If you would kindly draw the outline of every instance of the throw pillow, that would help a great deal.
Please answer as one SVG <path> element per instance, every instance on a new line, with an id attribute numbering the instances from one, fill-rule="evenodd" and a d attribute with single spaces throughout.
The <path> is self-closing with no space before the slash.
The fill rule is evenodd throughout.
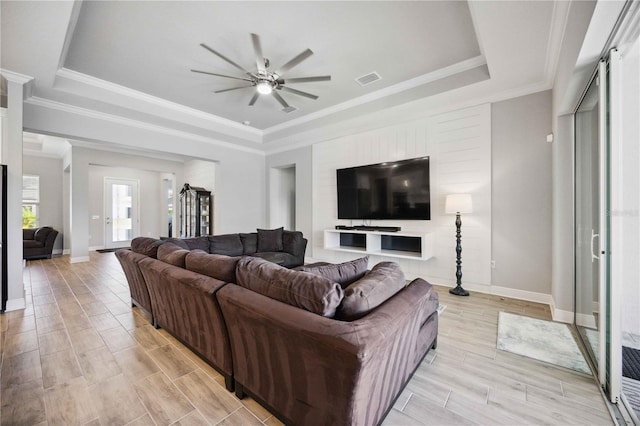
<path id="1" fill-rule="evenodd" d="M 209 237 L 209 253 L 211 253 L 229 256 L 239 256 L 243 254 L 243 246 L 239 236 L 239 234 L 226 234 Z"/>
<path id="2" fill-rule="evenodd" d="M 336 318 L 343 320 L 350 321 L 360 318 L 364 316 L 390 298 L 407 285 L 406 284 L 404 275 L 398 264 L 394 262 L 380 262 L 372 268 L 372 270 L 359 280 L 349 285 L 344 291 L 344 298 L 336 314 Z"/>
<path id="3" fill-rule="evenodd" d="M 157 250 L 157 259 L 164 262 L 181 268 L 185 268 L 185 259 L 187 255 L 190 251 L 182 248 L 175 244 L 167 242 L 159 246 Z"/>
<path id="4" fill-rule="evenodd" d="M 260 294 L 293 306 L 327 317 L 333 317 L 343 297 L 343 291 L 339 284 L 330 281 L 329 279 L 308 273 L 290 270 L 263 259 L 248 256 L 240 259 L 236 269 L 237 284 Z"/>
<path id="5" fill-rule="evenodd" d="M 282 251 L 283 249 L 282 234 L 283 236 L 283 227 L 281 227 L 276 229 L 270 230 L 257 229 L 257 252 L 271 252 Z"/>
<path id="6" fill-rule="evenodd" d="M 253 254 L 257 252 L 257 233 L 240 233 L 239 236 L 241 240 L 243 247 L 243 254 Z"/>
<path id="7" fill-rule="evenodd" d="M 329 264 L 317 266 L 306 267 L 304 266 L 297 268 L 297 270 L 311 273 L 322 276 L 340 284 L 344 288 L 363 277 L 367 271 L 368 260 L 368 256 L 366 256 L 361 258 L 339 264 Z"/>
<path id="8" fill-rule="evenodd" d="M 186 256 L 186 269 L 226 282 L 236 282 L 236 266 L 241 257 L 232 257 L 216 254 L 210 254 L 200 251 L 193 251 Z"/>
<path id="9" fill-rule="evenodd" d="M 131 250 L 136 253 L 142 254 L 153 258 L 157 258 L 157 253 L 158 247 L 164 243 L 163 241 L 148 237 L 137 237 L 132 240 L 131 246 Z"/>

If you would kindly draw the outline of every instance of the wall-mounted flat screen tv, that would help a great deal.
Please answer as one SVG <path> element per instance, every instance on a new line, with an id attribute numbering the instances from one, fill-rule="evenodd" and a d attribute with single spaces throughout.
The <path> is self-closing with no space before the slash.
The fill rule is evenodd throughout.
<path id="1" fill-rule="evenodd" d="M 338 218 L 343 219 L 409 220 L 430 220 L 430 208 L 429 157 L 422 157 L 413 159 L 340 169 L 336 170 L 337 176 Z"/>

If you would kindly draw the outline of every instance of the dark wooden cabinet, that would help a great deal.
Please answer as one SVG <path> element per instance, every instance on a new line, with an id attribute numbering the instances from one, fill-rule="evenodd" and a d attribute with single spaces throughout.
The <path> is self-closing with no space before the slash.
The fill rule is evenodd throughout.
<path id="1" fill-rule="evenodd" d="M 180 237 L 183 238 L 211 235 L 212 231 L 213 217 L 213 197 L 211 192 L 203 188 L 190 186 L 187 182 L 180 192 Z"/>

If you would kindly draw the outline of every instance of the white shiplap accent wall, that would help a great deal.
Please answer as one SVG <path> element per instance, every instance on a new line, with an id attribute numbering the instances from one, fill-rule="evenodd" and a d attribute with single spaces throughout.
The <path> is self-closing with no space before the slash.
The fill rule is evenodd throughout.
<path id="1" fill-rule="evenodd" d="M 401 226 L 404 232 L 431 232 L 434 236 L 434 258 L 424 261 L 375 256 L 370 257 L 370 266 L 382 260 L 398 261 L 408 278 L 421 277 L 434 283 L 451 285 L 455 283 L 455 215 L 444 215 L 444 201 L 447 193 L 472 193 L 475 213 L 463 216 L 462 234 L 463 286 L 480 289 L 491 284 L 491 127 L 490 104 L 426 117 L 422 119 L 319 143 L 313 145 L 313 259 L 341 262 L 353 259 L 356 255 L 323 249 L 323 229 L 333 229 L 337 224 L 350 225 L 351 221 L 337 220 L 336 169 L 425 156 L 430 156 L 431 194 L 431 221 L 371 221 L 372 225 Z M 354 220 L 353 225 L 362 224 Z"/>

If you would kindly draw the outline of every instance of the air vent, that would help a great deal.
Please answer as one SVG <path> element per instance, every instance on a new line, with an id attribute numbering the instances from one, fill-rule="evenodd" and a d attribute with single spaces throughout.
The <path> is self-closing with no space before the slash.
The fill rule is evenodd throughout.
<path id="1" fill-rule="evenodd" d="M 297 108 L 293 106 L 289 106 L 287 107 L 282 109 L 282 111 L 286 113 L 290 113 L 297 110 Z"/>
<path id="2" fill-rule="evenodd" d="M 372 83 L 381 79 L 381 77 L 376 71 L 369 73 L 360 77 L 356 78 L 356 82 L 362 86 L 366 86 Z"/>

